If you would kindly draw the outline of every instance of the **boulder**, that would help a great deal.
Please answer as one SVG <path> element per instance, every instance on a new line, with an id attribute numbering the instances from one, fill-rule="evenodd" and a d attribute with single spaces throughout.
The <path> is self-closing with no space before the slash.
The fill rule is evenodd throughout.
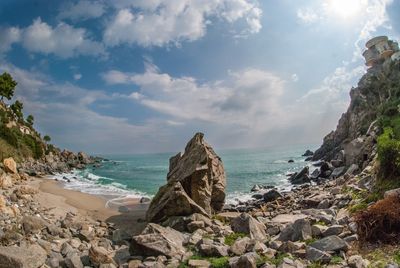
<path id="1" fill-rule="evenodd" d="M 237 239 L 230 248 L 230 253 L 231 251 L 234 255 L 238 255 L 239 256 L 244 254 L 247 250 L 251 244 L 254 244 L 250 238 L 248 237 L 243 237 L 245 238 Z"/>
<path id="2" fill-rule="evenodd" d="M 310 150 L 308 148 L 306 151 L 302 156 L 306 157 L 313 156 L 314 153 Z"/>
<path id="3" fill-rule="evenodd" d="M 78 159 L 81 163 L 85 164 L 89 164 L 93 162 L 87 154 L 83 152 L 78 152 Z"/>
<path id="4" fill-rule="evenodd" d="M 275 200 L 283 196 L 276 190 L 274 189 L 271 190 L 267 191 L 269 192 L 264 193 L 263 198 L 265 202 L 270 202 Z"/>
<path id="5" fill-rule="evenodd" d="M 346 167 L 342 166 L 343 167 L 338 167 L 333 170 L 330 176 L 333 178 L 337 178 L 343 175 L 344 175 L 345 171 L 346 171 Z"/>
<path id="6" fill-rule="evenodd" d="M 310 244 L 309 246 L 317 249 L 323 251 L 338 251 L 345 250 L 345 252 L 348 248 L 348 244 L 342 239 L 335 235 L 332 235 L 316 241 Z"/>
<path id="7" fill-rule="evenodd" d="M 3 162 L 4 170 L 9 173 L 16 174 L 18 174 L 17 167 L 16 163 L 12 157 L 11 157 L 3 160 Z"/>
<path id="8" fill-rule="evenodd" d="M 6 189 L 12 187 L 13 183 L 13 180 L 11 176 L 5 173 L 3 173 L 2 175 L 1 173 L 0 180 L 0 189 Z"/>
<path id="9" fill-rule="evenodd" d="M 246 213 L 242 213 L 241 215 L 231 220 L 231 226 L 233 231 L 235 232 L 248 234 L 252 240 L 253 239 L 263 241 L 267 238 L 266 229 L 265 225 L 254 218 L 250 215 Z"/>
<path id="10" fill-rule="evenodd" d="M 233 268 L 256 268 L 258 260 L 260 260 L 260 256 L 256 253 L 254 252 L 250 252 L 236 258 L 232 258 L 232 259 L 230 262 L 230 267 Z"/>
<path id="11" fill-rule="evenodd" d="M 292 175 L 289 179 L 289 181 L 293 184 L 301 184 L 305 183 L 310 182 L 309 173 L 309 168 L 310 167 L 306 166 L 299 172 Z"/>
<path id="12" fill-rule="evenodd" d="M 197 133 L 187 144 L 183 155 L 179 154 L 170 159 L 170 163 L 169 172 L 167 176 L 167 184 L 161 187 L 149 206 L 146 217 L 149 222 L 161 222 L 172 216 L 181 216 L 190 215 L 194 213 L 199 213 L 211 216 L 210 215 L 215 212 L 219 212 L 223 208 L 225 200 L 225 192 L 226 180 L 225 173 L 221 159 L 214 151 L 209 144 L 204 141 L 202 133 Z"/>
<path id="13" fill-rule="evenodd" d="M 106 248 L 94 245 L 92 245 L 89 250 L 89 256 L 90 260 L 92 263 L 97 265 L 104 264 L 112 263 L 113 264 L 115 263 L 113 259 L 113 253 L 108 251 Z"/>
<path id="14" fill-rule="evenodd" d="M 311 246 L 307 246 L 306 249 L 306 259 L 313 262 L 328 263 L 329 263 L 332 257 L 332 256 L 328 253 L 312 247 Z"/>
<path id="15" fill-rule="evenodd" d="M 368 260 L 364 259 L 359 255 L 353 255 L 349 257 L 347 263 L 348 261 L 348 266 L 351 268 L 366 268 L 370 267 L 370 262 Z"/>
<path id="16" fill-rule="evenodd" d="M 293 241 L 293 242 L 301 240 L 304 241 L 312 238 L 312 232 L 310 223 L 308 219 L 298 219 L 292 224 L 288 224 L 282 231 L 278 239 L 278 240 L 283 241 Z"/>
<path id="17" fill-rule="evenodd" d="M 191 259 L 190 261 L 189 259 L 188 266 L 191 268 L 206 268 L 211 267 L 211 265 L 209 261 L 205 260 L 201 260 Z"/>
<path id="18" fill-rule="evenodd" d="M 36 234 L 40 232 L 42 230 L 46 228 L 47 222 L 41 218 L 34 216 L 24 216 L 22 220 L 22 224 L 25 234 L 29 235 L 30 234 Z"/>
<path id="19" fill-rule="evenodd" d="M 28 247 L 0 247 L 0 267 L 5 268 L 36 268 L 41 267 L 45 263 L 47 256 L 46 251 L 37 245 L 33 245 Z"/>
<path id="20" fill-rule="evenodd" d="M 164 255 L 168 257 L 173 258 L 180 260 L 183 258 L 186 253 L 186 249 L 182 246 L 185 239 L 183 234 L 169 227 L 163 227 L 157 224 L 149 223 L 140 235 L 133 237 L 130 250 L 133 256 L 134 255 L 153 256 Z"/>

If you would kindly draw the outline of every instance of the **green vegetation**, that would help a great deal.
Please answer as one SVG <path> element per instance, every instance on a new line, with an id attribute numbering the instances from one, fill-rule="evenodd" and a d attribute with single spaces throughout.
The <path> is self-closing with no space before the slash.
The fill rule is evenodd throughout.
<path id="1" fill-rule="evenodd" d="M 331 259 L 330 264 L 339 264 L 343 262 L 343 258 L 339 256 L 333 256 Z"/>
<path id="2" fill-rule="evenodd" d="M 198 255 L 194 255 L 189 259 L 202 260 L 206 260 L 210 262 L 212 268 L 225 268 L 229 267 L 229 257 L 203 257 Z M 184 262 L 183 262 L 177 267 L 181 268 L 185 268 L 189 267 L 188 265 L 188 261 Z"/>
<path id="3" fill-rule="evenodd" d="M 0 76 L 0 94 L 2 102 L 4 98 L 4 97 L 9 100 L 11 99 L 14 93 L 15 88 L 17 84 L 17 82 L 13 80 L 13 79 L 10 74 L 9 74 L 5 72 L 1 75 Z"/>
<path id="4" fill-rule="evenodd" d="M 51 140 L 50 136 L 46 135 L 43 137 L 43 140 L 47 143 L 51 141 Z"/>
<path id="5" fill-rule="evenodd" d="M 379 136 L 378 141 L 378 158 L 380 162 L 380 169 L 383 176 L 386 177 L 391 178 L 399 175 L 400 169 L 400 141 L 396 137 L 393 128 L 387 126 L 384 130 L 383 134 Z"/>
<path id="6" fill-rule="evenodd" d="M 8 73 L 3 73 L 0 77 L 0 94 L 1 98 L 0 103 L 0 154 L 1 160 L 7 157 L 14 157 L 16 161 L 20 161 L 27 157 L 32 157 L 38 159 L 44 155 L 44 149 L 47 148 L 46 153 L 55 149 L 52 147 L 46 146 L 39 136 L 41 135 L 33 129 L 34 119 L 32 115 L 27 116 L 26 121 L 24 120 L 23 109 L 23 103 L 17 100 L 8 107 L 3 101 L 4 97 L 9 100 L 13 97 L 15 88 L 17 84 Z M 49 136 L 46 141 L 47 142 L 51 141 Z M 28 132 L 26 129 L 27 125 L 29 127 Z"/>
<path id="7" fill-rule="evenodd" d="M 233 233 L 225 237 L 225 241 L 224 241 L 226 245 L 230 246 L 234 244 L 234 243 L 237 239 L 242 238 L 246 236 L 246 234 L 242 233 Z"/>
<path id="8" fill-rule="evenodd" d="M 319 262 L 314 262 L 310 264 L 306 267 L 309 268 L 323 268 L 324 266 Z"/>

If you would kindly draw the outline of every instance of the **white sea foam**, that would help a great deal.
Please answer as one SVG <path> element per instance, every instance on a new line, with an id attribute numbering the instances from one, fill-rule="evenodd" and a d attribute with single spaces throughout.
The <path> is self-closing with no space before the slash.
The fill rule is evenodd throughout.
<path id="1" fill-rule="evenodd" d="M 82 171 L 74 170 L 70 173 L 63 173 L 54 175 L 53 178 L 58 180 L 64 182 L 64 188 L 94 195 L 99 195 L 107 198 L 111 202 L 118 202 L 118 200 L 126 200 L 139 199 L 143 197 L 151 198 L 149 195 L 139 191 L 131 189 L 128 189 L 128 187 L 117 182 L 112 182 L 109 184 L 101 184 L 98 182 L 100 179 L 104 180 L 108 180 L 112 181 L 112 179 L 110 178 L 98 176 L 86 170 Z"/>

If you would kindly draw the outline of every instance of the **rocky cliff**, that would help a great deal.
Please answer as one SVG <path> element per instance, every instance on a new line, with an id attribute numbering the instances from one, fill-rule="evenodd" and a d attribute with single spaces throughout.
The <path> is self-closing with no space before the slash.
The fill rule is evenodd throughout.
<path id="1" fill-rule="evenodd" d="M 351 101 L 347 112 L 342 115 L 337 126 L 336 130 L 331 132 L 324 138 L 322 146 L 314 153 L 313 160 L 324 160 L 328 161 L 335 160 L 342 161 L 348 166 L 356 164 L 363 168 L 375 155 L 375 148 L 376 138 L 379 131 L 378 124 L 378 119 L 382 112 L 382 108 L 389 103 L 399 98 L 400 68 L 400 62 L 388 60 L 382 64 L 370 68 L 360 80 L 357 87 L 351 89 L 350 93 Z"/>

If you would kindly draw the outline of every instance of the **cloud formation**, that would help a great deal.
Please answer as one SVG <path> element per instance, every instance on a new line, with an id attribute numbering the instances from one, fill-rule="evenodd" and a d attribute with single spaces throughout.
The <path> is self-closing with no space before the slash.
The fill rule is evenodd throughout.
<path id="1" fill-rule="evenodd" d="M 59 20 L 69 19 L 73 21 L 87 20 L 101 17 L 105 12 L 106 8 L 104 3 L 100 1 L 95 1 L 81 0 L 75 3 L 71 2 L 67 3 L 60 8 L 60 12 L 58 15 Z"/>
<path id="2" fill-rule="evenodd" d="M 98 56 L 104 57 L 107 56 L 104 46 L 100 43 L 92 39 L 86 29 L 82 28 L 76 28 L 66 23 L 62 22 L 53 27 L 45 22 L 44 23 L 39 16 L 39 18 L 35 19 L 31 25 L 25 28 L 12 27 L 6 28 L 0 28 L 0 53 L 7 52 L 13 44 L 21 43 L 24 48 L 30 52 L 37 53 L 41 53 L 46 55 L 53 54 L 61 58 L 67 58 L 81 55 Z"/>
<path id="3" fill-rule="evenodd" d="M 261 18 L 262 12 L 258 5 L 257 1 L 249 0 L 210 0 L 202 1 L 180 0 L 150 0 L 148 1 L 118 1 L 114 4 L 119 8 L 116 14 L 108 24 L 104 32 L 104 42 L 109 46 L 115 46 L 123 44 L 137 44 L 144 47 L 153 46 L 162 46 L 170 44 L 178 45 L 184 41 L 193 41 L 199 39 L 205 35 L 207 30 L 207 26 L 213 22 L 216 18 L 232 24 L 240 20 L 244 20 L 247 26 L 237 34 L 242 35 L 257 33 L 261 30 Z"/>

